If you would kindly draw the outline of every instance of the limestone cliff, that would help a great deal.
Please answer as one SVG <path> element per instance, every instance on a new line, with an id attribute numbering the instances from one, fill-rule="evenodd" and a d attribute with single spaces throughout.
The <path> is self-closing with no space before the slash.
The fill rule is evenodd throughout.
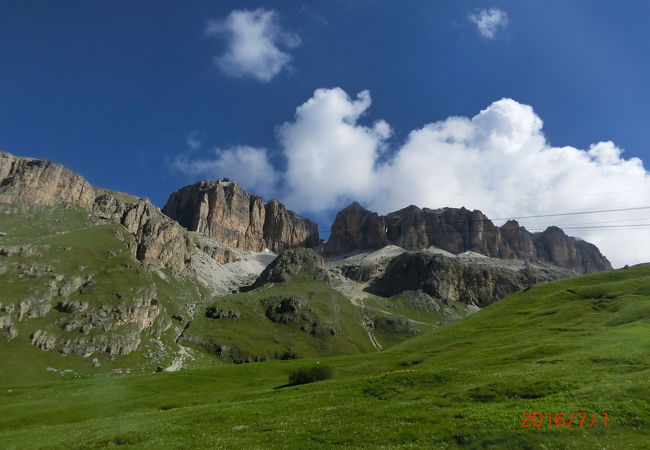
<path id="1" fill-rule="evenodd" d="M 7 153 L 0 153 L 0 203 L 7 203 L 17 205 L 45 205 L 70 204 L 88 209 L 91 214 L 100 220 L 120 223 L 135 237 L 135 241 L 125 240 L 138 260 L 154 268 L 166 268 L 177 274 L 187 274 L 194 251 L 194 240 L 186 230 L 163 214 L 147 200 L 115 192 L 95 189 L 81 176 L 56 163 L 40 159 L 17 157 Z"/>
<path id="2" fill-rule="evenodd" d="M 329 255 L 338 255 L 347 253 L 356 250 L 375 249 L 380 248 L 388 244 L 388 239 L 386 232 L 384 218 L 373 212 L 368 211 L 355 201 L 350 205 L 338 213 L 325 248 L 325 253 Z"/>
<path id="3" fill-rule="evenodd" d="M 190 231 L 194 231 L 229 246 L 246 250 L 259 251 L 264 250 L 263 230 L 265 211 L 264 204 L 261 198 L 245 191 L 234 182 L 220 181 L 203 181 L 192 185 L 186 186 L 171 194 L 163 209 L 163 213 L 175 220 Z"/>
<path id="4" fill-rule="evenodd" d="M 594 245 L 568 236 L 558 227 L 549 227 L 544 233 L 532 234 L 515 221 L 508 221 L 501 227 L 495 226 L 481 211 L 462 208 L 422 209 L 413 205 L 382 217 L 363 209 L 357 202 L 337 213 L 332 229 L 331 235 L 324 248 L 325 255 L 335 256 L 362 249 L 376 249 L 392 243 L 408 250 L 421 250 L 434 246 L 455 254 L 470 251 L 496 258 L 540 260 L 584 273 L 611 269 L 610 263 Z"/>
<path id="5" fill-rule="evenodd" d="M 523 261 L 496 259 L 475 255 L 452 257 L 426 252 L 406 252 L 391 260 L 385 272 L 371 283 L 366 291 L 386 297 L 409 291 L 420 290 L 432 297 L 447 302 L 459 302 L 484 307 L 503 298 L 512 293 L 532 286 L 536 284 L 577 275 L 574 271 L 544 263 L 527 263 Z"/>
<path id="6" fill-rule="evenodd" d="M 0 203 L 24 203 L 29 204 L 52 205 L 62 203 L 68 203 L 90 208 L 95 198 L 95 194 L 91 185 L 81 176 L 72 172 L 61 165 L 47 160 L 17 157 L 5 152 L 0 152 Z"/>
<path id="7" fill-rule="evenodd" d="M 176 192 L 172 193 L 162 211 L 189 230 L 199 233 L 228 246 L 245 250 L 261 251 L 266 248 L 277 252 L 294 247 L 312 247 L 319 244 L 317 225 L 287 209 L 278 200 L 272 200 L 265 205 L 260 197 L 246 191 L 233 181 L 219 180 L 221 181 L 202 181 L 182 188 Z"/>
<path id="8" fill-rule="evenodd" d="M 265 204 L 265 218 L 263 230 L 263 236 L 267 246 L 271 250 L 278 253 L 289 248 L 298 247 L 315 247 L 319 245 L 319 237 L 317 225 L 311 221 L 300 216 L 294 212 L 286 209 L 285 205 L 274 199 Z"/>

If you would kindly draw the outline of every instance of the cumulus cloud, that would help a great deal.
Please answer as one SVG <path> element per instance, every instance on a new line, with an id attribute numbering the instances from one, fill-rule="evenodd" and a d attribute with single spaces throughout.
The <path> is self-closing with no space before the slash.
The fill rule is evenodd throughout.
<path id="1" fill-rule="evenodd" d="M 277 179 L 277 174 L 270 162 L 265 149 L 246 146 L 238 146 L 227 149 L 216 148 L 212 150 L 213 156 L 206 158 L 190 158 L 186 155 L 180 155 L 173 162 L 173 166 L 182 173 L 196 178 L 213 179 L 228 178 L 239 183 L 245 188 L 253 192 L 259 192 L 270 193 L 274 192 Z"/>
<path id="2" fill-rule="evenodd" d="M 488 9 L 484 9 L 471 14 L 469 16 L 470 21 L 475 24 L 480 35 L 488 39 L 495 39 L 497 32 L 501 29 L 505 29 L 509 22 L 509 19 L 507 13 L 497 8 L 492 8 Z"/>
<path id="3" fill-rule="evenodd" d="M 263 82 L 268 82 L 290 63 L 292 56 L 286 50 L 296 47 L 300 44 L 300 39 L 296 34 L 283 30 L 279 23 L 279 17 L 276 11 L 259 8 L 254 10 L 234 10 L 225 19 L 209 21 L 205 30 L 206 36 L 225 36 L 227 40 L 227 48 L 224 54 L 214 58 L 215 65 L 227 75 L 235 77 L 252 77 Z"/>
<path id="4" fill-rule="evenodd" d="M 279 130 L 279 139 L 287 159 L 286 179 L 287 201 L 306 210 L 320 211 L 335 207 L 343 201 L 352 198 L 368 198 L 376 187 L 374 164 L 378 157 L 382 141 L 391 134 L 391 129 L 385 121 L 378 121 L 370 127 L 360 125 L 356 122 L 369 107 L 371 102 L 369 91 L 360 92 L 355 99 L 351 99 L 342 89 L 318 89 L 312 98 L 296 109 L 295 121 L 283 124 Z"/>
<path id="5" fill-rule="evenodd" d="M 599 142 L 586 149 L 552 146 L 544 137 L 542 120 L 530 106 L 506 98 L 496 101 L 472 117 L 453 117 L 430 123 L 412 131 L 401 145 L 389 150 L 391 127 L 382 119 L 369 124 L 366 119 L 371 103 L 370 94 L 365 90 L 353 98 L 340 88 L 317 90 L 311 98 L 297 108 L 294 119 L 278 127 L 278 138 L 287 168 L 280 173 L 273 171 L 265 150 L 246 147 L 217 152 L 217 159 L 201 161 L 184 160 L 181 165 L 205 174 L 217 174 L 235 179 L 262 195 L 278 195 L 289 207 L 305 213 L 330 214 L 356 199 L 371 209 L 384 214 L 412 204 L 430 208 L 465 206 L 471 209 L 480 209 L 499 224 L 512 217 L 571 212 L 650 206 L 650 175 L 639 158 L 623 158 L 621 149 L 611 142 Z M 618 225 L 650 223 L 650 210 L 602 214 L 562 216 L 518 220 L 532 232 L 553 225 L 565 227 L 568 234 L 581 237 L 597 245 L 615 266 L 646 261 L 650 240 L 647 229 L 621 228 L 601 228 Z"/>

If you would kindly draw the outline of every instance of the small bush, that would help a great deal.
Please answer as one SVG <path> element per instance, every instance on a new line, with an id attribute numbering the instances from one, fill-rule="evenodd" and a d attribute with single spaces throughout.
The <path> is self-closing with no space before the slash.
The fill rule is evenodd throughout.
<path id="1" fill-rule="evenodd" d="M 289 374 L 289 385 L 298 385 L 310 383 L 323 380 L 330 378 L 332 372 L 330 368 L 326 366 L 316 365 L 317 366 L 299 368 L 292 370 Z"/>

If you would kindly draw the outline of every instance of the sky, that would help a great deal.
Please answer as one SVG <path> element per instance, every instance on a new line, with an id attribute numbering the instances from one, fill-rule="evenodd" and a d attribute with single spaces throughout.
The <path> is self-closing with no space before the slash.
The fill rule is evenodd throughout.
<path id="1" fill-rule="evenodd" d="M 642 0 L 448 1 L 421 0 L 241 1 L 71 1 L 3 0 L 0 4 L 0 151 L 57 161 L 86 177 L 92 184 L 147 197 L 161 208 L 172 191 L 201 179 L 231 178 L 265 199 L 278 198 L 290 208 L 317 222 L 325 238 L 336 212 L 355 200 L 382 214 L 409 206 L 479 208 L 499 224 L 514 217 L 547 216 L 517 219 L 533 232 L 552 224 L 564 227 L 567 233 L 595 243 L 616 267 L 650 260 L 650 148 L 647 137 L 650 118 L 650 4 Z M 552 216 L 547 214 L 610 210 L 618 211 Z"/>

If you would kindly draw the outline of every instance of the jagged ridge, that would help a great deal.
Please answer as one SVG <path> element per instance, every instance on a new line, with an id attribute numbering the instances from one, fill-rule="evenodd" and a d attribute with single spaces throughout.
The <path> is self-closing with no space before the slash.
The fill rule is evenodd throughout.
<path id="1" fill-rule="evenodd" d="M 316 247 L 320 242 L 316 224 L 285 208 L 283 204 L 274 199 L 264 204 L 262 198 L 246 191 L 233 181 L 220 180 L 218 181 L 202 181 L 186 186 L 171 194 L 162 212 L 178 222 L 186 228 L 229 246 L 252 251 L 262 251 L 266 248 L 277 253 L 295 247 Z"/>
<path id="2" fill-rule="evenodd" d="M 330 256 L 341 255 L 355 250 L 376 249 L 392 243 L 408 250 L 422 250 L 434 246 L 455 254 L 471 251 L 495 258 L 537 260 L 576 270 L 581 273 L 588 273 L 612 268 L 609 262 L 593 244 L 568 236 L 558 227 L 550 227 L 542 233 L 532 234 L 512 219 L 500 227 L 495 226 L 480 210 L 471 211 L 464 208 L 422 209 L 413 205 L 384 216 L 367 210 L 355 201 L 337 214 L 330 237 L 324 248 L 324 253 Z"/>

